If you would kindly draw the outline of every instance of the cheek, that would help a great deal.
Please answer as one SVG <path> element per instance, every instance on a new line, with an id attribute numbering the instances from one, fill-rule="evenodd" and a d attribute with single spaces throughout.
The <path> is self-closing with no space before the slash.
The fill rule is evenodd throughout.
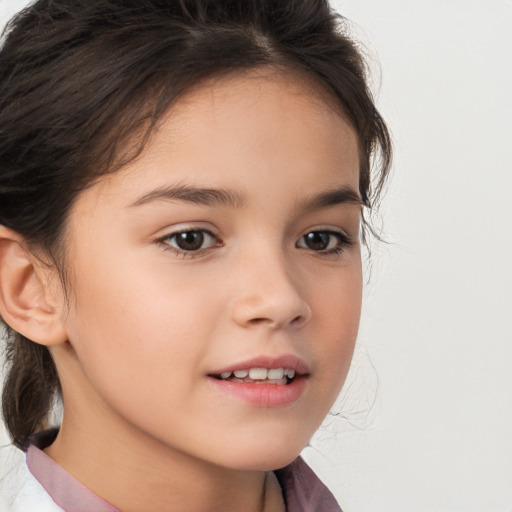
<path id="1" fill-rule="evenodd" d="M 68 322 L 68 333 L 83 371 L 88 379 L 113 401 L 125 391 L 149 397 L 155 388 L 164 386 L 170 389 L 175 388 L 177 381 L 182 388 L 187 388 L 198 375 L 200 364 L 208 348 L 208 332 L 219 316 L 213 290 L 206 288 L 200 293 L 190 285 L 190 279 L 178 273 L 172 273 L 162 265 L 143 266 L 120 258 L 117 263 L 100 274 L 76 275 L 76 302 Z"/>
<path id="2" fill-rule="evenodd" d="M 314 346 L 319 360 L 323 369 L 325 392 L 334 400 L 341 389 L 349 369 L 358 332 L 361 311 L 362 289 L 361 266 L 356 264 L 351 272 L 347 272 L 338 280 L 334 279 L 320 291 L 316 293 L 317 311 L 313 326 L 318 335 L 317 341 Z"/>

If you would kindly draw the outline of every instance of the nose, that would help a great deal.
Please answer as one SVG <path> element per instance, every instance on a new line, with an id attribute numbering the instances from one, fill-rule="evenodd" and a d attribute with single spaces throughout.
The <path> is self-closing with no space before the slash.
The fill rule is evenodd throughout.
<path id="1" fill-rule="evenodd" d="M 245 259 L 245 264 L 241 265 L 238 275 L 236 296 L 233 303 L 233 320 L 242 327 L 264 326 L 273 330 L 288 328 L 301 328 L 310 320 L 312 312 L 310 306 L 299 286 L 299 280 L 288 267 L 284 258 L 272 257 L 268 253 L 264 254 L 252 255 Z"/>

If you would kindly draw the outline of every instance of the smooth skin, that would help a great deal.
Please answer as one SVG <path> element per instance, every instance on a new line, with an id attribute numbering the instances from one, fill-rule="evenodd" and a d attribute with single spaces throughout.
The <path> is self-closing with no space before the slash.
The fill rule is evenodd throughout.
<path id="1" fill-rule="evenodd" d="M 50 346 L 63 384 L 64 418 L 57 440 L 45 452 L 93 491 L 125 512 L 260 511 L 265 472 L 289 464 L 300 452 L 335 402 L 348 372 L 359 325 L 362 281 L 359 237 L 361 205 L 358 200 L 359 164 L 357 136 L 329 93 L 303 77 L 287 72 L 261 70 L 225 77 L 192 90 L 172 108 L 155 133 L 143 155 L 117 173 L 104 177 L 80 194 L 71 211 L 66 228 L 66 268 L 71 293 L 67 304 L 57 277 L 28 256 L 34 276 L 22 302 L 47 306 L 40 320 L 24 327 L 23 315 L 11 322 L 34 340 Z M 299 399 L 282 407 L 256 406 L 211 385 L 211 371 L 263 355 L 274 357 L 287 353 L 304 359 L 310 369 L 306 387 Z M 4 262 L 10 253 L 23 260 L 20 239 L 3 229 Z M 20 284 L 4 292 L 4 305 L 24 287 Z M 311 198 L 335 191 L 329 204 Z M 209 199 L 193 190 L 208 189 Z"/>

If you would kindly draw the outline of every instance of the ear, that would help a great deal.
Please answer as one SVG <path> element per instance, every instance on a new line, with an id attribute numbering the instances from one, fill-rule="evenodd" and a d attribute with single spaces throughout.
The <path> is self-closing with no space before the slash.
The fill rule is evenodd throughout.
<path id="1" fill-rule="evenodd" d="M 13 329 L 32 341 L 49 346 L 65 342 L 67 338 L 62 319 L 62 313 L 64 305 L 62 289 L 55 269 L 48 267 L 29 252 L 22 236 L 6 227 L 0 225 L 0 314 L 4 321 Z"/>

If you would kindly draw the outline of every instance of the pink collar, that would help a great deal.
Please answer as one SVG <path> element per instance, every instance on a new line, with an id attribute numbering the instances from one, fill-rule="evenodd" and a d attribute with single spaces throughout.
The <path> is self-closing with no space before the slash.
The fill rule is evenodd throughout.
<path id="1" fill-rule="evenodd" d="M 32 444 L 27 451 L 27 464 L 29 469 L 32 474 L 39 482 L 57 505 L 67 512 L 121 512 L 117 508 L 96 495 L 67 472 L 40 449 Z"/>

